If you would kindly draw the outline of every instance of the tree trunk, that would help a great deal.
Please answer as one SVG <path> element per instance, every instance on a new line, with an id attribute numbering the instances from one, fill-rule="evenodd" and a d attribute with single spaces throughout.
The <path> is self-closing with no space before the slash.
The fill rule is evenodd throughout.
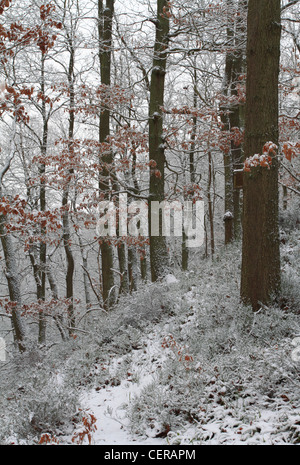
<path id="1" fill-rule="evenodd" d="M 197 116 L 195 115 L 192 119 L 192 123 L 191 144 L 189 154 L 189 181 L 192 187 L 196 183 L 195 162 L 195 152 L 196 146 L 195 144 L 197 128 Z M 187 271 L 188 267 L 189 257 L 189 252 L 188 248 L 186 244 L 187 238 L 185 231 L 183 226 L 182 231 L 181 259 L 181 266 L 183 271 Z M 197 70 L 195 66 L 193 76 L 194 80 L 193 95 L 193 106 L 196 110 L 198 103 L 197 95 L 198 97 L 197 88 Z M 188 201 L 188 198 L 184 199 Z"/>
<path id="2" fill-rule="evenodd" d="M 124 294 L 128 293 L 129 290 L 128 273 L 126 255 L 126 246 L 124 242 L 122 242 L 118 244 L 118 251 L 117 249 L 118 256 L 120 275 L 120 283 L 119 294 Z"/>
<path id="3" fill-rule="evenodd" d="M 84 248 L 84 247 L 79 231 L 78 237 L 80 250 L 82 259 L 83 271 L 83 282 L 84 286 L 85 296 L 86 307 L 88 308 L 91 303 L 90 289 L 89 280 L 88 274 L 86 270 L 88 269 L 88 263 L 87 254 Z"/>
<path id="4" fill-rule="evenodd" d="M 246 17 L 248 0 L 239 0 L 236 24 L 235 41 L 235 51 L 232 69 L 232 83 L 231 94 L 237 98 L 238 96 L 238 85 L 241 81 L 240 80 L 241 75 L 245 72 L 245 66 L 246 46 L 244 45 L 246 38 Z M 233 230 L 235 239 L 241 239 L 241 189 L 233 189 Z M 231 129 L 235 127 L 241 130 L 244 124 L 244 103 L 239 102 L 232 106 L 231 111 L 229 116 Z M 231 147 L 233 170 L 241 169 L 243 161 L 242 144 L 240 143 L 236 144 L 232 139 Z"/>
<path id="5" fill-rule="evenodd" d="M 245 20 L 247 5 L 247 0 L 239 0 L 237 12 L 233 22 L 234 5 L 232 0 L 227 0 L 227 45 L 229 49 L 226 53 L 225 70 L 223 92 L 225 96 L 238 98 L 238 86 L 244 66 L 244 58 L 246 50 L 244 44 L 246 31 Z M 242 154 L 241 143 L 236 143 L 232 137 L 229 151 L 224 154 L 225 190 L 225 214 L 224 218 L 225 224 L 225 244 L 229 243 L 234 239 L 240 238 L 241 228 L 240 189 L 234 189 L 233 182 L 233 171 L 242 167 Z M 222 121 L 224 125 L 224 130 L 231 131 L 235 128 L 241 129 L 242 124 L 241 117 L 241 108 L 244 105 L 237 101 L 233 103 L 227 104 L 223 107 Z"/>
<path id="6" fill-rule="evenodd" d="M 70 182 L 75 169 L 71 168 L 66 172 L 66 184 L 63 189 L 62 204 L 63 244 L 67 261 L 66 284 L 66 298 L 69 299 L 68 310 L 69 335 L 73 335 L 73 330 L 75 326 L 74 305 L 73 301 L 74 297 L 73 278 L 74 274 L 75 264 L 71 244 L 70 222 L 68 206 Z M 70 162 L 71 162 L 73 154 L 73 142 L 75 118 L 75 100 L 74 77 L 75 54 L 74 47 L 71 37 L 68 42 L 68 50 L 70 54 L 68 72 L 68 82 L 70 98 L 69 99 L 69 116 L 68 139 L 68 151 Z"/>
<path id="7" fill-rule="evenodd" d="M 274 156 L 270 169 L 260 166 L 252 168 L 250 172 L 244 173 L 243 239 L 241 285 L 241 296 L 244 302 L 251 304 L 255 312 L 261 304 L 267 304 L 273 295 L 278 294 L 280 286 L 280 263 L 278 217 L 278 161 Z M 259 2 L 255 0 L 249 0 L 248 11 L 247 70 L 245 133 L 245 157 L 250 157 L 257 153 L 261 154 L 264 144 L 269 141 L 278 144 L 278 83 L 280 48 L 280 0 L 271 0 Z"/>
<path id="8" fill-rule="evenodd" d="M 231 150 L 225 150 L 223 154 L 224 172 L 224 184 L 225 182 L 224 196 L 225 200 L 224 205 L 225 213 L 224 217 L 225 235 L 225 244 L 230 243 L 233 239 L 233 175 L 232 154 Z M 227 45 L 230 51 L 226 51 L 225 67 L 224 76 L 223 93 L 225 97 L 229 98 L 231 95 L 232 73 L 234 57 L 234 26 L 232 17 L 233 15 L 233 0 L 226 0 L 227 14 Z M 231 130 L 230 119 L 230 113 L 231 109 L 227 102 L 222 109 L 221 107 L 222 112 L 221 117 L 223 125 L 223 129 L 227 132 Z"/>
<path id="9" fill-rule="evenodd" d="M 99 54 L 101 81 L 102 85 L 110 86 L 111 82 L 111 55 L 112 33 L 112 23 L 114 8 L 114 0 L 106 0 L 106 5 L 104 9 L 103 0 L 98 0 L 98 25 L 99 47 Z M 116 299 L 115 293 L 111 291 L 114 286 L 113 261 L 113 249 L 111 245 L 103 239 L 101 245 L 102 273 L 102 282 L 103 302 L 104 308 L 108 308 L 112 306 Z M 103 155 L 100 161 L 102 165 L 99 181 L 99 192 L 104 194 L 105 201 L 109 199 L 109 187 L 110 169 L 113 159 L 113 153 L 109 151 Z M 107 138 L 110 134 L 110 110 L 107 106 L 100 114 L 99 135 L 99 142 L 102 143 L 106 142 Z"/>
<path id="10" fill-rule="evenodd" d="M 210 240 L 211 254 L 213 258 L 215 251 L 215 245 L 214 222 L 214 205 L 212 189 L 214 175 L 214 171 L 212 155 L 211 151 L 209 149 L 208 154 L 208 164 L 209 162 L 208 171 L 209 169 L 208 176 L 207 196 L 208 202 L 208 212 L 210 231 Z"/>
<path id="11" fill-rule="evenodd" d="M 5 260 L 6 270 L 6 277 L 9 291 L 10 301 L 15 303 L 17 306 L 12 308 L 12 325 L 15 342 L 22 353 L 25 349 L 25 329 L 21 319 L 20 310 L 18 307 L 21 305 L 21 294 L 18 270 L 15 255 L 15 249 L 11 237 L 7 234 L 5 224 L 5 216 L 1 215 L 0 218 L 0 236 Z"/>
<path id="12" fill-rule="evenodd" d="M 46 272 L 48 280 L 52 294 L 52 296 L 54 300 L 58 300 L 58 289 L 53 275 L 48 265 L 47 270 L 47 272 Z M 53 317 L 63 341 L 67 341 L 67 337 L 64 330 L 63 318 L 62 315 L 58 314 L 54 314 Z"/>
<path id="13" fill-rule="evenodd" d="M 137 290 L 137 261 L 136 248 L 133 246 L 128 246 L 128 269 L 129 283 L 129 287 L 130 293 Z"/>
<path id="14" fill-rule="evenodd" d="M 143 282 L 146 282 L 147 280 L 147 267 L 146 250 L 144 246 L 143 245 L 142 250 L 140 256 L 140 264 L 141 278 Z"/>
<path id="15" fill-rule="evenodd" d="M 149 201 L 149 221 L 150 243 L 150 255 L 151 277 L 152 281 L 155 281 L 163 275 L 168 265 L 168 256 L 166 238 L 161 235 L 157 236 L 152 236 L 151 229 L 151 212 L 152 214 L 151 202 L 156 200 L 160 202 L 164 200 L 164 193 L 165 151 L 163 135 L 163 120 L 162 109 L 164 102 L 164 95 L 167 55 L 166 50 L 168 46 L 169 19 L 166 14 L 168 10 L 168 0 L 157 0 L 157 9 L 156 32 L 150 90 L 149 117 L 149 158 L 155 165 L 150 170 Z"/>
<path id="16" fill-rule="evenodd" d="M 39 165 L 40 187 L 39 199 L 40 201 L 40 211 L 45 213 L 46 207 L 46 190 L 45 183 L 46 167 L 45 160 L 47 152 L 48 130 L 48 118 L 46 112 L 46 102 L 45 98 L 42 98 L 42 113 L 43 129 L 41 150 L 42 160 L 41 164 Z M 38 298 L 43 301 L 45 301 L 46 293 L 46 254 L 47 250 L 45 237 L 46 235 L 46 228 L 41 225 L 41 236 L 39 258 L 39 279 Z M 39 333 L 38 340 L 40 344 L 44 344 L 46 340 L 46 321 L 42 310 L 39 314 Z M 45 95 L 45 56 L 42 52 L 41 63 L 41 92 L 44 97 Z"/>

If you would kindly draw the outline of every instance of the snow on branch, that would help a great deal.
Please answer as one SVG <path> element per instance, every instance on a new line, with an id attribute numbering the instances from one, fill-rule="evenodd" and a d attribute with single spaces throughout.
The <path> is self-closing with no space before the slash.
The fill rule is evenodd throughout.
<path id="1" fill-rule="evenodd" d="M 276 144 L 270 141 L 265 144 L 263 148 L 263 153 L 261 154 L 256 154 L 252 156 L 247 158 L 244 163 L 244 171 L 246 172 L 250 172 L 251 168 L 259 166 L 268 168 L 269 170 L 272 163 L 272 158 L 277 155 L 278 147 Z"/>

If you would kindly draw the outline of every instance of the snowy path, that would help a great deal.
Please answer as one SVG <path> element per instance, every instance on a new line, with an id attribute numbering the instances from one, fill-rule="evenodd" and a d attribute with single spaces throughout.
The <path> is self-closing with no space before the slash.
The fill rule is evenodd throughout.
<path id="1" fill-rule="evenodd" d="M 97 390 L 95 389 L 85 394 L 81 401 L 83 409 L 86 409 L 97 418 L 97 429 L 93 436 L 93 443 L 97 445 L 105 444 L 114 445 L 152 445 L 167 444 L 164 439 L 150 437 L 146 438 L 132 437 L 129 430 L 129 420 L 126 415 L 126 407 L 135 396 L 139 394 L 143 387 L 152 382 L 154 378 L 157 365 L 153 361 L 153 357 L 156 361 L 162 358 L 161 348 L 158 341 L 157 335 L 151 334 L 147 336 L 147 342 L 142 349 L 131 351 L 131 368 L 132 376 L 127 376 L 127 379 L 120 380 L 118 385 L 108 385 Z M 122 357 L 112 359 L 108 368 L 110 378 L 119 377 L 117 374 L 118 368 L 122 365 L 123 361 Z M 148 435 L 151 436 L 151 430 Z"/>
<path id="2" fill-rule="evenodd" d="M 100 391 L 93 391 L 85 396 L 81 403 L 97 418 L 97 430 L 93 436 L 93 443 L 97 445 L 125 445 L 152 444 L 150 445 L 167 444 L 163 440 L 154 438 L 142 439 L 133 439 L 128 430 L 128 422 L 123 406 L 129 402 L 133 395 L 137 393 L 140 389 L 139 385 L 133 384 L 127 381 L 122 381 L 119 386 L 111 386 Z"/>
<path id="3" fill-rule="evenodd" d="M 124 407 L 130 403 L 134 396 L 139 394 L 143 388 L 152 382 L 155 378 L 158 367 L 162 365 L 166 357 L 166 351 L 162 351 L 162 337 L 169 333 L 169 322 L 162 327 L 158 326 L 151 332 L 145 336 L 144 340 L 140 341 L 142 348 L 137 350 L 133 350 L 130 354 L 130 372 L 132 372 L 132 376 L 127 376 L 127 379 L 120 380 L 120 384 L 112 386 L 108 385 L 98 390 L 94 390 L 86 394 L 82 400 L 82 405 L 84 409 L 88 409 L 97 419 L 97 430 L 93 436 L 93 443 L 97 445 L 105 444 L 114 445 L 167 445 L 166 439 L 150 437 L 156 433 L 150 430 L 146 432 L 147 438 L 132 437 L 129 430 L 129 420 L 126 416 L 126 410 Z M 119 378 L 118 374 L 118 369 L 124 362 L 124 357 L 119 358 L 113 358 L 107 368 L 109 372 L 109 376 Z M 167 284 L 171 284 L 178 281 L 173 275 L 167 275 L 166 280 Z M 186 298 L 189 303 L 192 303 L 194 298 L 193 292 L 190 291 L 186 293 Z"/>

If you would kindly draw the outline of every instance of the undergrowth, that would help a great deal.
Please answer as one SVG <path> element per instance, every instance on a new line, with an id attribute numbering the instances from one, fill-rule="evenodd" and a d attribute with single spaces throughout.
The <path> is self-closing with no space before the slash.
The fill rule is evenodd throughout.
<path id="1" fill-rule="evenodd" d="M 299 279 L 300 269 L 299 230 L 293 229 L 286 234 L 281 249 L 282 271 L 282 293 L 279 301 L 255 313 L 240 303 L 239 284 L 241 255 L 239 243 L 222 250 L 211 260 L 197 259 L 189 272 L 174 271 L 176 282 L 164 281 L 152 284 L 144 284 L 132 295 L 122 297 L 110 314 L 99 310 L 85 325 L 86 332 L 78 333 L 74 340 L 56 343 L 40 349 L 32 347 L 23 354 L 12 353 L 7 364 L 1 364 L 0 443 L 31 444 L 83 441 L 85 436 L 91 441 L 91 433 L 95 428 L 93 415 L 80 410 L 80 394 L 86 390 L 103 388 L 116 385 L 131 372 L 140 370 L 140 379 L 147 367 L 137 366 L 136 354 L 143 354 L 153 372 L 152 380 L 126 405 L 132 434 L 142 437 L 162 437 L 170 444 L 240 443 L 296 443 L 300 442 L 299 391 L 299 362 L 291 357 L 293 340 L 300 335 L 300 302 Z M 115 358 L 120 358 L 117 371 L 112 375 L 110 365 Z M 154 357 L 151 350 L 155 347 L 156 352 Z"/>

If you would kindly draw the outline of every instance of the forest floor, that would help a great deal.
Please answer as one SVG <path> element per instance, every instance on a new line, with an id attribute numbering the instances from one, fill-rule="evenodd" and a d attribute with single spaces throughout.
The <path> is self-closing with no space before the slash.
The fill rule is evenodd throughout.
<path id="1" fill-rule="evenodd" d="M 209 394 L 209 409 L 203 409 L 204 414 L 201 421 L 192 418 L 187 421 L 185 426 L 180 430 L 170 432 L 168 424 L 161 421 L 159 417 L 145 419 L 144 430 L 140 431 L 137 426 L 135 433 L 131 428 L 127 410 L 136 397 L 138 398 L 145 387 L 157 384 L 159 390 L 159 373 L 166 361 L 164 350 L 161 346 L 161 341 L 166 331 L 159 327 L 142 342 L 143 348 L 133 351 L 125 356 L 127 361 L 122 358 L 113 359 L 111 363 L 107 368 L 110 376 L 105 385 L 99 386 L 84 394 L 81 400 L 83 409 L 88 412 L 93 412 L 97 420 L 96 425 L 97 429 L 92 437 L 92 443 L 99 445 L 121 445 L 216 444 L 281 444 L 298 443 L 300 439 L 300 412 L 299 397 L 289 390 L 294 386 L 298 388 L 299 395 L 299 377 L 294 379 L 288 389 L 283 381 L 282 390 L 275 397 L 272 391 L 263 395 L 258 394 L 249 386 L 246 392 L 233 402 L 226 403 L 226 382 L 214 390 L 215 379 L 211 380 L 207 387 Z M 130 357 L 130 370 L 123 379 L 119 374 L 119 368 L 123 363 L 127 364 Z M 178 412 L 186 410 L 183 396 Z"/>
<path id="2" fill-rule="evenodd" d="M 42 354 L 35 349 L 2 369 L 1 387 L 0 444 L 36 444 L 41 443 L 114 445 L 241 444 L 300 444 L 300 359 L 299 352 L 300 320 L 300 292 L 299 287 L 300 265 L 300 230 L 293 230 L 283 242 L 281 254 L 282 266 L 282 291 L 280 301 L 269 307 L 264 306 L 256 313 L 241 304 L 239 295 L 240 249 L 237 243 L 221 251 L 211 260 L 192 258 L 193 269 L 186 273 L 176 269 L 160 283 L 144 284 L 136 293 L 122 298 L 114 310 L 108 314 L 92 314 L 84 326 L 89 330 L 86 337 L 84 331 L 72 342 L 51 344 Z"/>
<path id="3" fill-rule="evenodd" d="M 204 264 L 195 272 L 168 276 L 161 287 L 165 290 L 154 304 L 169 310 L 167 317 L 150 324 L 136 336 L 131 348 L 122 355 L 111 355 L 107 362 L 96 366 L 96 371 L 102 370 L 101 382 L 90 390 L 86 390 L 82 398 L 82 408 L 94 414 L 97 420 L 92 440 L 94 444 L 257 444 L 300 444 L 300 358 L 298 354 L 300 329 L 299 295 L 297 290 L 299 281 L 299 231 L 282 248 L 283 293 L 287 293 L 288 298 L 283 297 L 280 305 L 262 308 L 256 314 L 239 303 L 238 288 L 237 249 L 230 250 L 212 262 Z M 141 303 L 137 295 L 136 311 Z M 154 294 L 158 294 L 158 287 L 154 286 Z"/>

